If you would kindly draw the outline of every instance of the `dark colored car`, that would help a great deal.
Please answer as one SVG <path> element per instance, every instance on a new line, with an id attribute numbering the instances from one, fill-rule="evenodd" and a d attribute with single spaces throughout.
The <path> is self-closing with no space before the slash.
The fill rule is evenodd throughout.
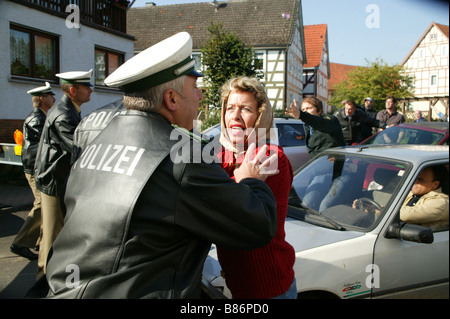
<path id="1" fill-rule="evenodd" d="M 358 145 L 377 144 L 409 144 L 432 145 L 449 145 L 449 122 L 422 122 L 420 123 L 403 123 L 386 129 L 368 138 Z"/>

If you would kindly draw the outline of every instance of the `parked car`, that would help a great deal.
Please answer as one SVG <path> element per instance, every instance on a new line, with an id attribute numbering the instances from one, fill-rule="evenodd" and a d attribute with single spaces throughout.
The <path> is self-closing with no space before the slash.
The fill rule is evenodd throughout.
<path id="1" fill-rule="evenodd" d="M 443 191 L 448 195 L 449 146 L 396 145 L 370 146 L 328 149 L 301 168 L 294 177 L 285 227 L 287 240 L 296 250 L 295 272 L 298 298 L 449 298 L 449 227 L 433 231 L 429 228 L 399 221 L 399 209 L 422 169 L 435 165 L 443 165 L 447 173 L 443 180 Z M 214 244 L 204 266 L 203 278 L 222 291 L 226 297 L 232 297 L 221 275 Z"/>
<path id="2" fill-rule="evenodd" d="M 293 170 L 295 171 L 310 159 L 305 143 L 305 123 L 301 120 L 289 118 L 274 118 L 275 138 L 270 142 L 282 146 L 285 153 L 291 163 Z M 217 124 L 201 132 L 203 136 L 209 136 L 210 138 L 214 138 L 220 136 L 221 128 L 220 124 Z"/>
<path id="3" fill-rule="evenodd" d="M 386 129 L 368 138 L 359 144 L 361 145 L 376 144 L 409 144 L 432 145 L 449 145 L 449 122 L 422 122 L 420 123 L 403 123 Z"/>

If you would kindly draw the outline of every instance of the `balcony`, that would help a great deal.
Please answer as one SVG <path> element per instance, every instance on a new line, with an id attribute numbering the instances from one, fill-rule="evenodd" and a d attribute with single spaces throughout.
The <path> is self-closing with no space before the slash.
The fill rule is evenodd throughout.
<path id="1" fill-rule="evenodd" d="M 73 12 L 69 9 L 66 13 L 66 9 L 68 5 L 73 4 L 78 5 L 80 12 L 80 22 L 88 26 L 98 28 L 107 32 L 118 33 L 126 36 L 126 7 L 117 5 L 114 0 L 9 0 L 12 2 L 19 3 L 35 9 L 65 18 Z"/>

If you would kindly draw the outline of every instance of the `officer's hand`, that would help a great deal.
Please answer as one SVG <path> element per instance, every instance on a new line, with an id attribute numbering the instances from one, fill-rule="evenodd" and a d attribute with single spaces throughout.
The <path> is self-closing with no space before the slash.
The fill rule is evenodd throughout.
<path id="1" fill-rule="evenodd" d="M 285 113 L 287 115 L 295 118 L 298 119 L 300 118 L 300 110 L 299 110 L 297 101 L 294 99 L 293 103 L 291 103 L 289 109 L 287 107 Z"/>
<path id="2" fill-rule="evenodd" d="M 263 181 L 269 176 L 278 174 L 278 158 L 277 154 L 273 154 L 269 156 L 266 155 L 267 149 L 267 145 L 264 145 L 258 152 L 255 157 L 254 155 L 256 148 L 256 144 L 251 144 L 248 148 L 247 152 L 243 161 L 239 168 L 234 171 L 234 175 L 236 182 L 240 182 L 242 180 L 246 178 L 253 178 L 258 179 Z"/>

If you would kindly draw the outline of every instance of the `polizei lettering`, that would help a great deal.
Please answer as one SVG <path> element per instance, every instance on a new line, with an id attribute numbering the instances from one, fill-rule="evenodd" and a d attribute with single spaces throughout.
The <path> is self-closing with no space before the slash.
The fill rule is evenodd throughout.
<path id="1" fill-rule="evenodd" d="M 86 127 L 94 129 L 101 129 L 105 128 L 108 123 L 117 115 L 126 113 L 126 111 L 100 111 L 102 112 L 92 113 L 82 122 L 81 127 L 83 129 L 87 128 Z"/>
<path id="2" fill-rule="evenodd" d="M 84 169 L 108 172 L 120 174 L 132 175 L 142 156 L 145 151 L 145 149 L 133 146 L 119 145 L 114 145 L 110 144 L 106 145 L 100 144 L 91 144 L 82 154 L 78 161 L 74 164 L 73 169 Z"/>

